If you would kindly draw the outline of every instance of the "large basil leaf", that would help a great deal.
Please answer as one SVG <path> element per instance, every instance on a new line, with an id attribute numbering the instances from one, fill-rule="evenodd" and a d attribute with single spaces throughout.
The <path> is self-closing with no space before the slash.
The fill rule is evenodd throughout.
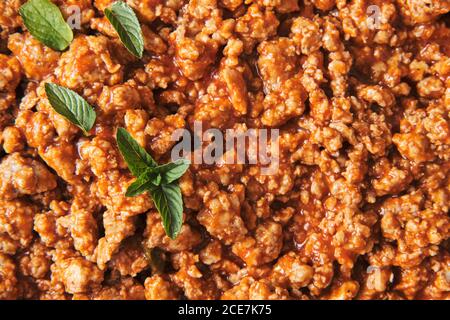
<path id="1" fill-rule="evenodd" d="M 183 206 L 181 190 L 177 184 L 173 183 L 168 185 L 162 185 L 155 189 L 150 191 L 150 193 L 157 209 L 161 215 L 164 228 L 166 233 L 170 238 L 175 239 L 178 235 L 181 229 L 183 220 Z"/>
<path id="2" fill-rule="evenodd" d="M 64 19 L 58 7 L 49 0 L 31 0 L 20 7 L 19 12 L 25 25 L 33 37 L 34 37 L 47 46 L 55 50 L 62 51 L 64 50 L 69 46 L 73 39 L 73 33 L 70 27 Z"/>
<path id="3" fill-rule="evenodd" d="M 111 6 L 104 10 L 105 15 L 116 31 L 121 41 L 131 54 L 139 58 L 142 58 L 144 47 L 144 43 L 142 31 L 138 20 L 133 10 L 125 3 L 121 1 L 117 1 Z"/>
<path id="4" fill-rule="evenodd" d="M 96 114 L 92 106 L 91 106 L 79 95 L 75 92 L 71 90 L 53 83 L 46 83 L 45 86 L 46 95 L 51 105 L 56 112 L 62 115 L 75 125 L 82 129 L 85 134 L 93 127 L 96 118 Z"/>

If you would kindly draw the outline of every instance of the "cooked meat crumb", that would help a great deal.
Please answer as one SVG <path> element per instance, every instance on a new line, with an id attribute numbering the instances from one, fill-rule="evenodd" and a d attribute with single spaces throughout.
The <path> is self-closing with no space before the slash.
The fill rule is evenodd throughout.
<path id="1" fill-rule="evenodd" d="M 278 0 L 126 1 L 136 13 L 142 27 L 145 51 L 142 59 L 135 58 L 123 47 L 115 30 L 102 13 L 114 0 L 53 0 L 67 19 L 69 7 L 75 4 L 81 8 L 81 25 L 68 49 L 57 53 L 31 36 L 18 12 L 24 0 L 0 0 L 0 217 L 0 299 L 450 299 L 450 214 L 450 1 L 408 0 L 367 1 L 317 0 L 306 1 Z M 263 175 L 261 164 L 193 164 L 179 182 L 183 198 L 183 225 L 176 240 L 167 236 L 158 212 L 148 193 L 126 198 L 127 187 L 135 180 L 119 152 L 115 138 L 117 127 L 123 127 L 160 163 L 166 163 L 176 142 L 170 138 L 177 129 L 194 130 L 194 121 L 201 121 L 205 129 L 278 129 L 279 167 L 273 174 Z M 43 87 L 50 81 L 78 92 L 94 107 L 98 118 L 88 136 L 52 108 Z M 370 16 L 369 5 L 377 5 L 379 17 Z M 257 147 L 245 145 L 247 155 Z"/>

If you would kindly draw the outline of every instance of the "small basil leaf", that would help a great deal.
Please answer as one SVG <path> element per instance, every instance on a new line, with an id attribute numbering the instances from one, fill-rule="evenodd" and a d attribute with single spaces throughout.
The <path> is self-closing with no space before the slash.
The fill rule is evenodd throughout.
<path id="1" fill-rule="evenodd" d="M 159 186 L 161 183 L 162 177 L 161 179 L 161 174 L 158 173 L 154 179 L 152 181 L 153 184 L 157 186 Z"/>
<path id="2" fill-rule="evenodd" d="M 127 188 L 127 190 L 125 194 L 126 197 L 132 197 L 137 196 L 143 193 L 153 189 L 157 186 L 153 183 L 153 179 L 152 179 L 144 174 L 140 176 Z"/>
<path id="3" fill-rule="evenodd" d="M 175 181 L 181 177 L 187 170 L 189 168 L 190 164 L 189 160 L 184 159 L 180 159 L 176 161 L 175 162 L 164 165 L 157 167 L 159 168 L 162 175 L 162 183 L 167 184 L 169 184 Z"/>
<path id="4" fill-rule="evenodd" d="M 138 20 L 132 8 L 131 8 L 125 3 L 121 1 L 117 1 L 110 7 L 104 10 L 105 15 L 116 31 L 121 41 L 131 54 L 139 58 L 142 58 L 144 47 L 144 43 L 142 31 Z"/>
<path id="5" fill-rule="evenodd" d="M 116 137 L 119 149 L 127 164 L 130 170 L 134 176 L 138 177 L 145 172 L 148 167 L 156 167 L 157 163 L 153 159 L 146 151 L 143 147 L 141 147 L 133 137 L 123 128 L 118 128 Z"/>
<path id="6" fill-rule="evenodd" d="M 171 239 L 175 239 L 178 235 L 180 231 L 182 226 L 183 212 L 183 205 L 181 191 L 177 184 L 171 184 L 167 185 L 162 185 L 154 190 L 150 191 L 153 201 L 157 209 L 161 215 L 164 228 L 166 233 Z"/>
<path id="7" fill-rule="evenodd" d="M 69 25 L 65 21 L 58 7 L 49 0 L 30 0 L 19 8 L 19 13 L 22 18 L 25 25 L 33 37 L 54 50 L 63 51 L 69 46 L 73 39 L 73 33 Z"/>
<path id="8" fill-rule="evenodd" d="M 71 122 L 83 130 L 85 134 L 93 127 L 96 118 L 96 114 L 92 106 L 91 106 L 79 95 L 75 92 L 71 90 L 52 83 L 46 83 L 45 88 L 46 94 L 49 101 L 54 110 L 66 118 Z"/>

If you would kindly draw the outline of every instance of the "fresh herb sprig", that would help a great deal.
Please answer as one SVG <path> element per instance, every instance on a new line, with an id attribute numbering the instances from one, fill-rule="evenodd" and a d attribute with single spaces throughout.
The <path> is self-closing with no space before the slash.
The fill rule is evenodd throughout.
<path id="1" fill-rule="evenodd" d="M 33 37 L 54 50 L 63 51 L 69 46 L 73 39 L 73 33 L 71 28 L 65 21 L 59 8 L 55 4 L 48 0 L 29 0 L 19 8 L 19 13 L 25 25 Z"/>
<path id="2" fill-rule="evenodd" d="M 117 1 L 103 11 L 105 15 L 116 31 L 120 39 L 123 44 L 131 54 L 138 58 L 142 58 L 144 49 L 144 42 L 141 27 L 137 18 L 133 10 L 129 5 L 122 1 Z"/>
<path id="3" fill-rule="evenodd" d="M 158 165 L 146 150 L 138 144 L 136 140 L 123 128 L 118 128 L 116 137 L 119 149 L 132 174 L 138 178 L 128 188 L 126 194 L 129 197 L 136 196 L 145 192 L 149 192 L 152 198 L 156 208 L 161 215 L 164 228 L 166 233 L 170 238 L 175 239 L 178 235 L 182 227 L 183 209 L 183 204 L 181 192 L 177 181 L 186 171 L 189 167 L 190 163 L 186 159 L 181 159 L 174 162 L 162 165 Z"/>

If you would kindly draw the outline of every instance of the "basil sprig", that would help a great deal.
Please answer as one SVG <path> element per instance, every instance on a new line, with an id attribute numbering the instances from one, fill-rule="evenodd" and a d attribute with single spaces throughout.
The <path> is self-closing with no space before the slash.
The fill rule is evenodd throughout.
<path id="1" fill-rule="evenodd" d="M 63 51 L 69 46 L 73 39 L 73 34 L 72 30 L 63 17 L 58 7 L 49 0 L 30 0 L 19 8 L 19 13 L 22 18 L 25 25 L 33 37 L 54 50 Z"/>
<path id="2" fill-rule="evenodd" d="M 148 191 L 152 198 L 156 208 L 161 215 L 164 228 L 166 233 L 170 238 L 175 239 L 178 235 L 182 227 L 183 209 L 182 195 L 177 181 L 186 171 L 189 167 L 190 163 L 186 159 L 181 159 L 174 162 L 162 165 L 158 165 L 154 159 L 143 149 L 124 128 L 118 128 L 116 137 L 119 149 L 129 168 L 133 175 L 138 178 L 128 187 L 125 195 L 128 197 L 136 196 Z"/>
<path id="3" fill-rule="evenodd" d="M 117 1 L 107 8 L 104 11 L 106 17 L 110 22 L 116 31 L 121 41 L 131 54 L 139 58 L 143 57 L 144 43 L 142 31 L 138 20 L 132 8 L 122 1 Z"/>
<path id="4" fill-rule="evenodd" d="M 53 83 L 46 83 L 45 86 L 46 95 L 51 105 L 55 111 L 63 116 L 81 129 L 82 129 L 85 134 L 93 127 L 96 119 L 96 114 L 92 106 L 91 106 L 79 95 L 75 92 L 69 89 Z"/>

